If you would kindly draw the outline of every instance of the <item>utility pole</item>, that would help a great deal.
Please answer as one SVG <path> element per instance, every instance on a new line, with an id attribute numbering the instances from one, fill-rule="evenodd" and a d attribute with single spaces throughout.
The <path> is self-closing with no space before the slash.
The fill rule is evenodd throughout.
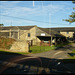
<path id="1" fill-rule="evenodd" d="M 12 25 L 12 20 L 11 22 L 11 27 Z"/>
<path id="2" fill-rule="evenodd" d="M 49 26 L 49 31 L 50 33 L 49 33 L 51 36 L 51 47 L 52 45 L 52 38 L 53 38 L 51 34 L 51 29 Z M 49 19 L 51 25 L 51 15 L 49 13 Z"/>
<path id="3" fill-rule="evenodd" d="M 49 33 L 51 36 L 51 47 L 52 45 L 52 39 L 53 37 L 51 33 L 51 29 L 49 26 L 49 31 L 50 33 Z M 49 23 L 51 26 L 51 14 L 49 12 Z"/>

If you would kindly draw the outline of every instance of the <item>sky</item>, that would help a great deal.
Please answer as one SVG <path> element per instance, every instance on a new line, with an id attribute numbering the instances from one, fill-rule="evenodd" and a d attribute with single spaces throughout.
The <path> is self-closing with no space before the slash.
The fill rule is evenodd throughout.
<path id="1" fill-rule="evenodd" d="M 40 27 L 46 27 L 46 28 L 50 27 L 48 28 L 53 27 L 51 28 L 58 27 L 75 27 L 75 22 L 70 24 L 68 23 L 70 22 L 63 21 L 63 19 L 67 19 L 69 18 L 69 14 L 70 16 L 74 10 L 73 11 L 73 7 L 75 7 L 75 4 L 72 3 L 72 1 L 0 1 L 0 24 L 4 24 L 4 26 L 31 26 L 36 25 Z"/>

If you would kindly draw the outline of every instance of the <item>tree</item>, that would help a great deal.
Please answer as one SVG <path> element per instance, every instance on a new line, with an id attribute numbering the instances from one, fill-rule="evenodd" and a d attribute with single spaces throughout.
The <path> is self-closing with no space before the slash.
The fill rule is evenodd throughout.
<path id="1" fill-rule="evenodd" d="M 3 27 L 4 25 L 5 24 L 0 24 L 0 27 Z"/>
<path id="2" fill-rule="evenodd" d="M 75 22 L 75 11 L 74 12 L 73 11 L 71 15 L 68 16 L 71 18 L 67 19 L 63 19 L 63 21 L 67 21 L 67 22 L 71 23 Z M 75 1 L 72 1 L 72 3 L 75 3 Z M 73 9 L 74 11 L 75 9 L 74 7 Z"/>
<path id="3" fill-rule="evenodd" d="M 75 1 L 72 1 L 72 3 L 75 3 Z"/>

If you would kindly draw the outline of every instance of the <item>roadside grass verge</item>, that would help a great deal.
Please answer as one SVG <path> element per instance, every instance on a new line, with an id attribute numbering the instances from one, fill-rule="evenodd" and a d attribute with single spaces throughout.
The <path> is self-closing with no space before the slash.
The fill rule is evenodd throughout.
<path id="1" fill-rule="evenodd" d="M 15 54 L 25 54 L 34 53 L 32 54 L 36 53 L 40 53 L 49 51 L 54 50 L 58 47 L 61 47 L 68 44 L 63 44 L 65 45 L 61 44 L 59 45 L 53 46 L 55 45 L 51 46 L 31 46 L 28 53 L 22 52 L 13 52 L 9 50 L 9 51 L 2 49 L 0 49 L 0 55 L 2 51 L 3 52 L 5 53 L 3 54 L 12 54 L 10 53 Z M 69 42 L 69 44 L 70 44 L 70 43 Z"/>
<path id="2" fill-rule="evenodd" d="M 0 49 L 0 55 L 3 55 L 1 54 L 6 55 L 17 55 L 24 54 L 22 55 L 26 54 L 35 53 L 39 53 L 49 51 L 55 49 L 55 46 L 33 46 L 31 47 L 30 48 L 30 52 L 27 53 L 23 52 L 13 52 L 9 50 Z"/>
<path id="3" fill-rule="evenodd" d="M 18 52 L 13 52 L 7 51 L 0 49 L 0 61 L 3 61 L 8 60 L 15 57 L 21 55 L 26 54 L 28 53 Z"/>
<path id="4" fill-rule="evenodd" d="M 75 64 L 75 49 L 67 56 L 70 58 L 58 60 L 64 63 L 65 64 L 69 64 L 67 63 L 74 64 Z"/>
<path id="5" fill-rule="evenodd" d="M 4 54 L 5 55 L 15 55 L 24 54 L 28 54 L 30 53 L 20 52 L 12 52 L 9 50 L 10 51 L 0 50 L 0 55 Z"/>
<path id="6" fill-rule="evenodd" d="M 69 58 L 70 59 L 75 59 L 75 49 L 70 53 Z"/>
<path id="7" fill-rule="evenodd" d="M 31 46 L 30 49 L 30 53 L 39 53 L 43 52 L 50 51 L 55 49 L 55 46 Z"/>
<path id="8" fill-rule="evenodd" d="M 65 44 L 61 43 L 55 46 L 58 47 L 62 47 L 67 45 L 71 45 L 73 43 L 67 42 L 63 43 Z"/>
<path id="9" fill-rule="evenodd" d="M 13 52 L 9 50 L 9 51 L 2 49 L 0 49 L 0 54 L 8 54 L 6 55 L 10 54 L 8 55 L 13 54 L 27 54 L 32 53 L 32 54 L 36 53 L 40 53 L 49 51 L 54 50 L 58 47 L 63 47 L 61 46 L 72 44 L 70 43 L 64 43 L 66 44 L 62 44 L 54 46 L 55 45 L 51 46 L 31 46 L 28 53 L 22 52 Z M 75 54 L 75 49 L 74 52 Z M 74 57 L 74 59 L 75 59 L 75 58 Z"/>

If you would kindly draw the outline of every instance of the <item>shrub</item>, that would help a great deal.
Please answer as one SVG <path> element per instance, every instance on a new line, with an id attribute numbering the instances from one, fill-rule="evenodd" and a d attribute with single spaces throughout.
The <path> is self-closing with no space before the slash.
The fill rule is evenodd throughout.
<path id="1" fill-rule="evenodd" d="M 11 38 L 8 38 L 0 37 L 0 48 L 10 49 L 10 48 L 15 40 Z"/>

